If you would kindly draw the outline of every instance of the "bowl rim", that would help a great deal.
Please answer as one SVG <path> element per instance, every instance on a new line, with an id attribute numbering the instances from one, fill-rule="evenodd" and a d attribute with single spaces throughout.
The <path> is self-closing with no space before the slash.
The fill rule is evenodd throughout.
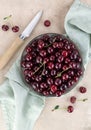
<path id="1" fill-rule="evenodd" d="M 64 95 L 68 93 L 74 88 L 77 86 L 77 85 L 82 79 L 84 75 L 85 67 L 84 69 L 83 61 L 80 50 L 76 44 L 76 42 L 75 42 L 69 38 L 69 37 L 64 34 L 54 33 L 44 33 L 42 34 L 41 34 L 31 39 L 27 44 L 23 50 L 22 55 L 21 53 L 20 64 L 21 64 L 24 54 L 26 48 L 34 41 L 41 38 L 41 37 L 45 35 L 52 36 L 58 36 L 58 35 L 65 39 L 66 39 L 71 42 L 71 43 L 75 45 L 76 48 L 79 53 L 80 56 L 82 60 L 82 64 L 81 65 L 83 74 L 82 74 L 77 82 L 69 88 L 67 88 L 67 91 L 61 94 Z M 37 94 L 41 96 L 44 96 L 43 94 L 40 93 L 34 90 L 25 80 L 22 67 L 20 65 L 21 71 L 21 76 L 23 81 L 30 90 L 31 91 L 32 91 Z M 57 97 L 54 95 L 47 95 L 49 96 L 45 96 L 46 97 Z"/>

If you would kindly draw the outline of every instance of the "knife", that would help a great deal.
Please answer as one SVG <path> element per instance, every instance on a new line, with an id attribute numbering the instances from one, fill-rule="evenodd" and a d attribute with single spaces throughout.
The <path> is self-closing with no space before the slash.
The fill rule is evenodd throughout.
<path id="1" fill-rule="evenodd" d="M 25 39 L 30 36 L 33 30 L 39 21 L 42 15 L 42 11 L 39 11 L 32 20 L 27 26 L 24 30 L 19 36 L 19 38 L 18 36 L 12 44 L 0 58 L 0 70 L 4 68 L 2 67 L 6 67 L 5 66 L 9 61 L 15 53 L 21 46 L 24 42 L 24 38 Z"/>

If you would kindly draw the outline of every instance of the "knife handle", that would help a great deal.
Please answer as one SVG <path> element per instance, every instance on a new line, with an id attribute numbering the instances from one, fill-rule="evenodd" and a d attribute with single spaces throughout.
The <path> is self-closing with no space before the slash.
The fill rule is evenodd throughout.
<path id="1" fill-rule="evenodd" d="M 6 67 L 5 66 L 16 52 L 20 47 L 24 41 L 25 40 L 23 40 L 18 37 L 17 37 L 10 47 L 7 49 L 5 53 L 1 56 L 0 57 L 0 70 L 4 68 L 2 67 Z"/>

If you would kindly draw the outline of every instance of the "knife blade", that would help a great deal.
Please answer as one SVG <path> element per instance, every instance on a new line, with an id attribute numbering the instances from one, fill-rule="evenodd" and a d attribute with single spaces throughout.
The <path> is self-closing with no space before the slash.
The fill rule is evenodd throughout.
<path id="1" fill-rule="evenodd" d="M 13 43 L 11 45 L 5 52 L 1 57 L 0 55 L 0 70 L 4 68 L 5 66 L 10 60 L 16 52 L 17 50 L 18 52 L 18 50 L 24 42 L 24 38 L 25 39 L 30 36 L 33 30 L 39 21 L 42 15 L 42 11 L 39 11 L 32 20 L 27 26 L 24 30 L 19 36 L 20 37 L 17 37 Z"/>
<path id="2" fill-rule="evenodd" d="M 26 39 L 24 38 L 29 37 L 29 35 L 30 35 L 37 24 L 39 20 L 42 15 L 42 11 L 39 11 L 37 14 L 28 25 L 24 30 L 20 36 L 21 39 Z"/>

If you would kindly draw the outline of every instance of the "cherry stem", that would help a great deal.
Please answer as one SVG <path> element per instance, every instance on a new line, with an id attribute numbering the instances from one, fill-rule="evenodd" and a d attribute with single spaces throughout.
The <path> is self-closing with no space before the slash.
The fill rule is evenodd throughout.
<path id="1" fill-rule="evenodd" d="M 61 106 L 57 105 L 51 110 L 54 111 L 59 109 L 66 110 L 67 110 L 67 107 L 60 108 L 60 107 Z"/>
<path id="2" fill-rule="evenodd" d="M 41 73 L 41 77 L 44 69 L 45 71 L 45 64 L 44 62 L 44 67 Z"/>
<path id="3" fill-rule="evenodd" d="M 84 102 L 88 100 L 89 99 L 86 98 L 78 100 L 79 101 L 83 101 Z"/>
<path id="4" fill-rule="evenodd" d="M 48 45 L 44 47 L 48 47 L 52 45 L 53 43 L 48 44 L 50 45 Z"/>
<path id="5" fill-rule="evenodd" d="M 51 110 L 54 111 L 59 109 L 60 111 L 60 109 L 63 110 L 67 110 L 67 108 L 66 107 L 62 108 L 58 107 L 60 108 L 55 109 L 55 108 Z"/>
<path id="6" fill-rule="evenodd" d="M 43 62 L 40 66 L 33 74 L 33 75 L 37 72 L 38 72 L 41 67 L 45 65 L 45 62 Z"/>
<path id="7" fill-rule="evenodd" d="M 8 16 L 3 18 L 5 20 L 7 20 L 13 16 L 11 15 Z"/>
<path id="8" fill-rule="evenodd" d="M 60 108 L 60 109 L 64 110 L 68 110 L 67 109 L 65 106 L 64 108 Z"/>
<path id="9" fill-rule="evenodd" d="M 58 73 L 56 77 L 55 75 L 55 78 L 60 77 L 62 74 L 63 73 L 69 69 L 70 69 L 70 67 L 66 69 L 61 72 Z"/>

